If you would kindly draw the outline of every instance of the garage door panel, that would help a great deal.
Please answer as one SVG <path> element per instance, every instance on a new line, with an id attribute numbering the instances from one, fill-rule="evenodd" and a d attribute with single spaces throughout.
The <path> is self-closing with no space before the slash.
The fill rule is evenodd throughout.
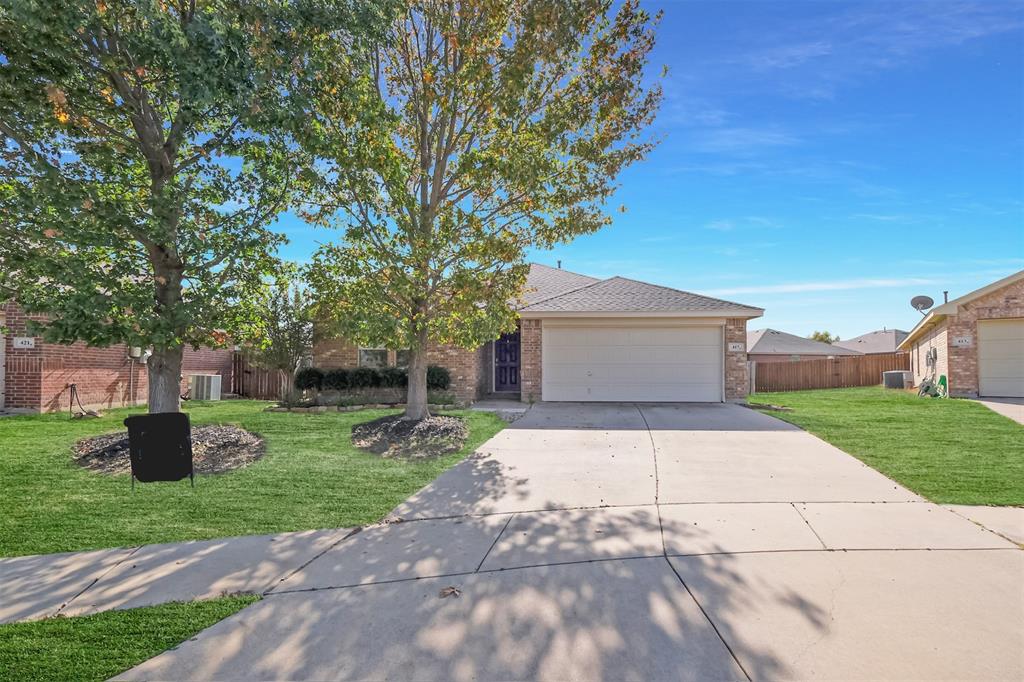
<path id="1" fill-rule="evenodd" d="M 721 327 L 668 326 L 650 327 L 551 327 L 545 326 L 542 347 L 544 367 L 542 373 L 544 399 L 559 401 L 721 401 L 722 354 Z"/>
<path id="2" fill-rule="evenodd" d="M 1024 397 L 1024 319 L 983 321 L 978 322 L 978 357 L 979 389 L 980 395 L 995 397 Z"/>
<path id="3" fill-rule="evenodd" d="M 979 322 L 979 334 L 982 339 L 989 341 L 996 341 L 1000 340 L 1020 342 L 1024 341 L 1024 321 L 1016 321 L 1018 320 L 1006 321 L 983 320 Z"/>

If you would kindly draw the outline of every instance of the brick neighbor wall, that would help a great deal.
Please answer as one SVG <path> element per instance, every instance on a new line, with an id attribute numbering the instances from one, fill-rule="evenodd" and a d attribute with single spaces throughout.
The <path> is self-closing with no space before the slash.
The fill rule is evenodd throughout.
<path id="1" fill-rule="evenodd" d="M 536 319 L 523 319 L 520 323 L 520 373 L 521 401 L 530 403 L 542 400 L 542 320 Z"/>
<path id="2" fill-rule="evenodd" d="M 749 385 L 746 346 L 746 319 L 731 318 L 726 320 L 724 331 L 724 365 L 725 379 L 724 383 L 725 391 L 725 400 L 731 402 L 745 402 L 747 398 Z M 738 351 L 729 351 L 729 343 L 740 343 L 742 350 Z"/>
<path id="3" fill-rule="evenodd" d="M 44 316 L 29 316 L 12 303 L 4 306 L 8 333 L 5 339 L 6 375 L 5 408 L 37 412 L 60 411 L 70 408 L 70 384 L 76 384 L 81 404 L 90 409 L 116 407 L 147 403 L 148 379 L 146 366 L 129 360 L 126 346 L 90 347 L 80 342 L 68 345 L 46 343 L 39 337 L 35 337 L 35 347 L 31 349 L 13 349 L 13 336 L 28 336 L 27 325 L 29 319 L 44 320 Z M 190 374 L 218 374 L 222 376 L 222 392 L 227 393 L 231 388 L 232 353 L 230 349 L 201 348 L 196 350 L 186 346 L 183 361 L 183 392 Z"/>
<path id="4" fill-rule="evenodd" d="M 949 377 L 948 352 L 948 322 L 944 321 L 925 333 L 922 337 L 912 344 L 910 355 L 911 369 L 915 386 L 919 386 L 922 381 L 927 378 L 937 379 L 942 375 Z M 933 348 L 936 352 L 936 362 L 934 368 L 929 366 L 927 362 L 927 355 Z"/>
<path id="5" fill-rule="evenodd" d="M 948 330 L 948 375 L 950 395 L 960 397 L 977 397 L 979 393 L 978 340 L 978 321 L 985 320 L 1024 318 L 1024 279 L 1009 285 L 958 307 L 956 315 L 947 318 Z M 972 341 L 969 347 L 955 347 L 951 345 L 953 337 L 970 336 Z"/>

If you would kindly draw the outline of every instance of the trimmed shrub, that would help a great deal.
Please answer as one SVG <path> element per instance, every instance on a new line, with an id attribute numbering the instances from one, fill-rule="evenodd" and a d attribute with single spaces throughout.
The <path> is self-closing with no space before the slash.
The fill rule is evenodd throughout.
<path id="1" fill-rule="evenodd" d="M 380 377 L 380 387 L 399 388 L 407 386 L 408 382 L 408 375 L 406 369 L 397 367 L 386 367 L 378 370 Z"/>
<path id="2" fill-rule="evenodd" d="M 349 371 L 348 376 L 349 388 L 363 388 L 380 387 L 381 376 L 379 371 L 373 368 L 365 367 L 358 367 Z"/>
<path id="3" fill-rule="evenodd" d="M 449 370 L 443 366 L 430 365 L 427 369 L 427 386 L 428 390 L 437 390 L 446 391 L 450 387 L 451 377 Z"/>
<path id="4" fill-rule="evenodd" d="M 319 368 L 309 367 L 298 370 L 294 379 L 294 385 L 297 390 L 321 390 L 324 377 L 324 373 Z"/>
<path id="5" fill-rule="evenodd" d="M 324 390 L 343 390 L 349 387 L 349 376 L 350 370 L 339 368 L 328 370 L 324 375 L 322 385 Z"/>

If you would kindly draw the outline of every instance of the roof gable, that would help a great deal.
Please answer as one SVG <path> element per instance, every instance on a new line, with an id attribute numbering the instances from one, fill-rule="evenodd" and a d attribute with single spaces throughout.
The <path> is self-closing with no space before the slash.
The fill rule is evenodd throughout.
<path id="1" fill-rule="evenodd" d="M 819 355 L 823 356 L 836 355 L 862 355 L 859 351 L 849 349 L 816 341 L 795 335 L 771 329 L 763 329 L 747 332 L 747 354 L 809 355 Z"/>
<path id="2" fill-rule="evenodd" d="M 527 305 L 520 311 L 526 313 L 648 313 L 657 314 L 686 313 L 705 313 L 709 315 L 718 315 L 726 313 L 742 316 L 756 317 L 763 313 L 762 309 L 710 297 L 621 277 L 613 277 L 605 280 L 596 280 L 572 291 Z"/>

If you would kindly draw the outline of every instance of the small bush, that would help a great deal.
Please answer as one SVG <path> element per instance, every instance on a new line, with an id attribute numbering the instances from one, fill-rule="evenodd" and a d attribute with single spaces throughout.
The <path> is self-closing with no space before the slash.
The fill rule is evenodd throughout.
<path id="1" fill-rule="evenodd" d="M 324 377 L 324 372 L 317 368 L 310 367 L 301 369 L 296 374 L 294 380 L 294 385 L 297 390 L 321 390 Z"/>
<path id="2" fill-rule="evenodd" d="M 408 382 L 408 375 L 406 369 L 395 367 L 388 367 L 379 369 L 380 379 L 380 387 L 399 388 L 407 386 Z"/>
<path id="3" fill-rule="evenodd" d="M 340 369 L 331 369 L 324 374 L 322 385 L 324 390 L 343 390 L 349 387 L 349 378 L 350 370 Z"/>
<path id="4" fill-rule="evenodd" d="M 379 371 L 373 368 L 363 367 L 358 367 L 349 371 L 348 380 L 350 388 L 368 388 L 380 386 L 381 380 L 381 376 Z"/>
<path id="5" fill-rule="evenodd" d="M 446 391 L 450 387 L 451 377 L 449 370 L 440 366 L 432 365 L 427 367 L 427 386 L 428 390 L 435 390 Z"/>

